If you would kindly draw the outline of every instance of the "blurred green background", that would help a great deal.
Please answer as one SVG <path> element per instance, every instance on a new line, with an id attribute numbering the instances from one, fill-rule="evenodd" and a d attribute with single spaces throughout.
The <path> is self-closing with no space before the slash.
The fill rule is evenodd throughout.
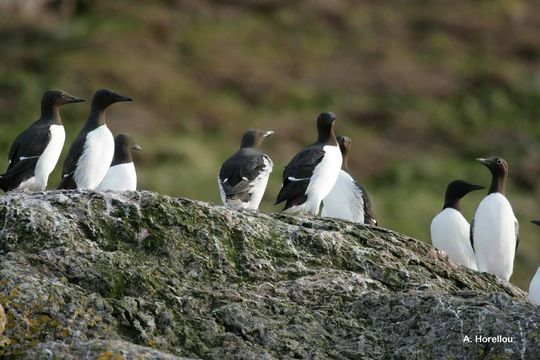
<path id="1" fill-rule="evenodd" d="M 104 86 L 135 98 L 136 102 L 113 105 L 108 114 L 108 125 L 114 133 L 130 133 L 145 150 L 136 159 L 141 189 L 219 203 L 216 178 L 221 162 L 237 149 L 242 132 L 250 126 L 277 131 L 263 146 L 276 165 L 262 207 L 263 211 L 280 211 L 272 204 L 279 190 L 282 169 L 293 155 L 316 138 L 315 117 L 322 111 L 334 111 L 338 116 L 337 131 L 353 138 L 352 173 L 370 192 L 379 224 L 429 242 L 429 222 L 441 208 L 446 184 L 457 177 L 488 186 L 490 173 L 473 159 L 480 156 L 501 155 L 511 164 L 507 194 L 521 223 L 521 245 L 516 256 L 513 282 L 525 290 L 540 261 L 540 229 L 528 222 L 540 216 L 540 3 L 532 1 L 397 1 L 309 0 L 298 2 L 283 0 L 184 0 L 154 1 L 0 0 L 0 141 L 1 167 L 7 166 L 7 155 L 12 139 L 39 116 L 39 100 L 44 89 L 59 88 L 90 99 L 94 90 Z M 88 103 L 63 107 L 62 116 L 68 134 L 63 156 L 88 115 Z M 468 195 L 463 204 L 465 216 L 470 219 L 485 192 Z M 58 186 L 63 158 L 49 180 L 50 189 Z"/>

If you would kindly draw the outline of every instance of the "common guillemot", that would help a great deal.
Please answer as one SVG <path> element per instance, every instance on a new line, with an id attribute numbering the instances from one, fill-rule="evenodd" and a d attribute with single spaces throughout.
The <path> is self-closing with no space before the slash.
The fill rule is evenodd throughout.
<path id="1" fill-rule="evenodd" d="M 445 252 L 454 261 L 459 264 L 477 271 L 476 258 L 470 240 L 470 225 L 460 211 L 460 200 L 468 193 L 475 190 L 483 189 L 484 187 L 479 185 L 471 184 L 462 180 L 454 180 L 447 186 L 444 203 L 442 211 L 433 218 L 430 229 L 432 243 L 434 247 Z"/>
<path id="2" fill-rule="evenodd" d="M 352 177 L 349 172 L 348 165 L 348 159 L 350 152 L 352 140 L 348 137 L 340 136 L 337 139 L 343 159 L 342 163 L 342 167 L 335 184 L 330 193 L 324 198 L 321 212 L 321 216 L 326 217 L 337 218 L 372 225 L 378 225 L 374 217 L 370 199 L 364 188 L 356 181 Z"/>
<path id="3" fill-rule="evenodd" d="M 334 126 L 336 118 L 334 114 L 330 112 L 320 113 L 317 119 L 318 138 L 315 143 L 305 148 L 295 156 L 284 169 L 281 190 L 277 198 L 276 205 L 285 201 L 284 213 L 298 214 L 317 215 L 322 201 L 332 189 L 340 172 L 342 157 L 334 131 Z"/>
<path id="4" fill-rule="evenodd" d="M 49 175 L 54 169 L 60 156 L 65 140 L 65 132 L 60 115 L 59 108 L 66 104 L 82 102 L 86 99 L 75 97 L 61 90 L 47 90 L 41 98 L 41 116 L 14 140 L 9 153 L 8 167 L 7 172 L 0 176 L 0 188 L 6 192 L 12 190 L 41 191 L 46 189 Z"/>
<path id="5" fill-rule="evenodd" d="M 113 136 L 105 122 L 107 108 L 111 105 L 117 102 L 132 101 L 130 97 L 122 96 L 108 89 L 101 89 L 95 92 L 92 102 L 91 112 L 89 117 L 84 126 L 71 146 L 67 157 L 64 163 L 62 174 L 62 181 L 57 189 L 86 189 L 93 190 L 100 184 L 107 172 L 111 164 L 113 158 L 115 145 Z"/>
<path id="6" fill-rule="evenodd" d="M 273 167 L 273 163 L 269 156 L 263 153 L 260 149 L 263 140 L 274 133 L 273 131 L 264 131 L 256 129 L 252 129 L 245 132 L 242 137 L 241 142 L 240 149 L 237 151 L 222 164 L 218 178 L 218 185 L 222 201 L 224 205 L 234 210 L 249 209 L 257 210 L 262 199 L 267 185 L 268 179 Z"/>
<path id="7" fill-rule="evenodd" d="M 530 302 L 536 305 L 540 305 L 540 267 L 539 267 L 536 272 L 532 279 L 529 287 L 528 298 Z M 540 220 L 533 220 L 532 223 L 540 226 Z"/>
<path id="8" fill-rule="evenodd" d="M 134 191 L 137 187 L 137 176 L 132 156 L 132 151 L 142 151 L 142 147 L 135 143 L 133 139 L 129 136 L 124 134 L 120 134 L 115 137 L 115 147 L 114 156 L 111 165 L 102 181 L 96 190 L 101 191 Z"/>
<path id="9" fill-rule="evenodd" d="M 519 226 L 509 202 L 504 195 L 506 181 L 508 170 L 508 163 L 500 157 L 492 157 L 487 159 L 480 158 L 476 159 L 489 168 L 492 175 L 492 179 L 488 194 L 481 202 L 476 211 L 471 227 L 470 238 L 475 254 L 478 270 L 493 274 L 504 280 L 508 281 L 512 275 L 514 258 L 519 242 Z"/>

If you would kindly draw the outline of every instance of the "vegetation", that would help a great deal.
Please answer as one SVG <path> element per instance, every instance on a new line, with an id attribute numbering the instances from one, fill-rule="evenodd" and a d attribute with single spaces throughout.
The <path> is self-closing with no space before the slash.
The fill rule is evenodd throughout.
<path id="1" fill-rule="evenodd" d="M 249 126 L 275 130 L 277 134 L 264 145 L 276 165 L 262 207 L 263 211 L 280 211 L 272 205 L 279 190 L 282 168 L 301 147 L 313 141 L 315 134 L 314 119 L 320 111 L 332 110 L 338 115 L 338 131 L 353 138 L 352 171 L 370 192 L 381 225 L 429 242 L 429 222 L 441 207 L 446 183 L 456 178 L 487 185 L 490 173 L 473 159 L 480 156 L 501 155 L 510 163 L 510 182 L 507 192 L 521 225 L 522 240 L 516 258 L 512 282 L 525 289 L 540 261 L 540 230 L 528 222 L 540 216 L 539 194 L 540 164 L 540 47 L 540 4 L 530 1 L 376 2 L 347 0 L 291 2 L 280 0 L 232 1 L 191 0 L 179 1 L 34 1 L 37 11 L 16 1 L 3 2 L 0 17 L 0 151 L 5 166 L 12 138 L 38 116 L 40 95 L 46 88 L 60 88 L 89 99 L 96 88 L 107 87 L 135 98 L 135 103 L 115 105 L 109 112 L 109 127 L 115 132 L 129 132 L 146 150 L 136 158 L 141 188 L 167 194 L 220 203 L 215 179 L 221 162 L 237 148 L 241 133 Z M 88 105 L 71 105 L 62 110 L 69 143 L 76 135 L 87 115 Z M 464 212 L 469 219 L 483 195 L 479 192 L 464 199 Z M 60 164 L 50 180 L 51 189 L 59 183 Z"/>

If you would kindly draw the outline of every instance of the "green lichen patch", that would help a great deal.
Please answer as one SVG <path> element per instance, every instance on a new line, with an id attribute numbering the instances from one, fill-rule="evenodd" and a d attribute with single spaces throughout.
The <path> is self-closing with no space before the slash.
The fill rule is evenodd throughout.
<path id="1" fill-rule="evenodd" d="M 419 351 L 429 358 L 470 358 L 477 355 L 478 349 L 455 340 L 462 334 L 473 333 L 480 327 L 488 334 L 504 329 L 516 335 L 516 342 L 491 346 L 483 350 L 489 357 L 521 355 L 531 358 L 539 357 L 539 340 L 535 325 L 540 319 L 532 306 L 524 303 L 524 292 L 489 275 L 470 271 L 451 263 L 446 256 L 415 240 L 388 230 L 333 220 L 261 214 L 253 211 L 236 212 L 196 201 L 172 198 L 149 192 L 106 193 L 63 191 L 40 194 L 12 194 L 0 199 L 0 223 L 6 224 L 0 234 L 0 304 L 4 305 L 6 317 L 3 356 L 30 358 L 50 353 L 59 358 L 77 358 L 81 353 L 113 358 L 120 353 L 171 358 L 182 356 L 197 358 L 387 358 L 397 354 L 404 359 L 418 357 Z"/>

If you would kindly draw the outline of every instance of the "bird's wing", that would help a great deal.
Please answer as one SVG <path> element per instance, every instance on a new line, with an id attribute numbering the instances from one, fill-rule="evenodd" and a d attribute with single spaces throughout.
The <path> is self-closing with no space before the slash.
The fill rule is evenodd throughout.
<path id="1" fill-rule="evenodd" d="M 84 147 L 84 141 L 86 136 L 79 135 L 75 140 L 71 146 L 68 154 L 65 160 L 63 165 L 62 176 L 61 182 L 58 189 L 74 189 L 77 187 L 74 179 L 74 175 L 79 159 L 83 153 Z"/>
<path id="2" fill-rule="evenodd" d="M 51 134 L 49 129 L 49 125 L 40 125 L 34 123 L 16 138 L 11 147 L 9 154 L 9 164 L 7 173 L 20 162 L 36 159 L 41 155 L 51 140 Z"/>
<path id="3" fill-rule="evenodd" d="M 9 153 L 8 161 L 9 161 L 7 170 L 4 174 L 0 175 L 0 187 L 5 191 L 16 189 L 21 183 L 33 176 L 35 167 L 41 155 L 49 143 L 51 138 L 49 126 L 39 125 L 34 123 L 14 140 Z"/>
<path id="4" fill-rule="evenodd" d="M 232 157 L 225 162 L 221 168 L 219 177 L 221 185 L 227 197 L 235 197 L 241 194 L 246 193 L 251 189 L 252 182 L 270 165 L 271 170 L 271 161 L 267 156 L 262 153 L 255 153 L 246 156 Z"/>
<path id="5" fill-rule="evenodd" d="M 11 166 L 5 174 L 0 175 L 0 188 L 5 192 L 18 188 L 20 184 L 33 176 L 33 171 L 38 162 L 38 158 L 30 158 L 23 161 L 19 161 L 13 166 Z"/>
<path id="6" fill-rule="evenodd" d="M 516 242 L 516 246 L 515 250 L 517 251 L 520 242 L 519 229 L 519 223 L 517 219 L 515 217 L 514 222 L 515 230 Z"/>
<path id="7" fill-rule="evenodd" d="M 469 231 L 470 240 L 473 251 L 474 253 L 474 241 L 473 236 L 474 222 L 475 222 L 474 218 L 473 218 L 470 225 L 470 233 Z"/>
<path id="8" fill-rule="evenodd" d="M 284 169 L 283 178 L 283 184 L 277 199 L 276 204 L 280 203 L 286 200 L 290 200 L 297 199 L 298 201 L 291 202 L 290 206 L 303 203 L 305 200 L 305 192 L 308 186 L 315 167 L 321 162 L 325 154 L 323 147 L 308 147 L 295 156 Z"/>

